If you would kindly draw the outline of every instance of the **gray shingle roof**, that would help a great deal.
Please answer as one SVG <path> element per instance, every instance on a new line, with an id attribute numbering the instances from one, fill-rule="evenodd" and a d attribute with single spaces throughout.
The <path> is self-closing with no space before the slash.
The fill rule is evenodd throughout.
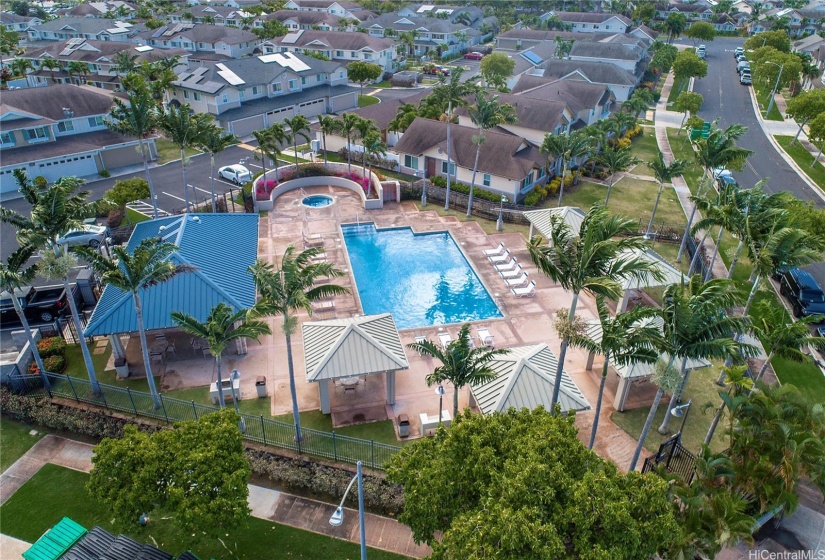
<path id="1" fill-rule="evenodd" d="M 23 57 L 33 59 L 54 58 L 59 60 L 92 62 L 106 62 L 100 59 L 104 58 L 114 63 L 116 54 L 126 50 L 132 55 L 138 55 L 136 61 L 139 63 L 145 60 L 150 62 L 162 59 L 166 59 L 177 55 L 185 59 L 190 53 L 182 49 L 163 49 L 153 48 L 147 51 L 139 51 L 135 50 L 139 45 L 130 42 L 85 40 L 79 48 L 72 49 L 69 54 L 62 54 L 68 45 L 68 41 L 52 42 L 43 47 L 29 49 Z"/>
<path id="2" fill-rule="evenodd" d="M 557 60 L 551 60 L 545 65 L 544 78 L 562 78 L 568 76 L 572 73 L 577 72 L 583 75 L 590 81 L 594 83 L 622 85 L 635 85 L 637 81 L 635 76 L 630 72 L 610 63 L 591 61 Z"/>
<path id="3" fill-rule="evenodd" d="M 324 12 L 315 12 L 292 10 L 279 10 L 267 15 L 263 19 L 267 21 L 272 20 L 283 22 L 287 20 L 292 20 L 296 22 L 300 25 L 318 25 L 325 24 L 331 27 L 338 28 L 341 18 L 337 16 Z"/>
<path id="4" fill-rule="evenodd" d="M 462 31 L 475 35 L 479 32 L 465 25 L 453 23 L 449 20 L 431 17 L 417 17 L 407 18 L 400 16 L 396 13 L 388 13 L 380 16 L 369 21 L 369 27 L 377 26 L 385 29 L 391 28 L 397 31 L 408 31 L 414 29 L 422 29 L 430 32 L 441 33 L 448 33 Z"/>
<path id="5" fill-rule="evenodd" d="M 522 95 L 508 94 L 498 94 L 499 104 L 509 104 L 515 109 L 518 120 L 518 125 L 527 128 L 549 132 L 553 131 L 558 124 L 569 124 L 562 113 L 567 107 L 567 103 L 560 101 Z M 454 112 L 460 115 L 467 115 L 467 109 L 462 107 Z"/>
<path id="6" fill-rule="evenodd" d="M 622 15 L 603 12 L 599 13 L 593 12 L 576 12 L 554 11 L 547 13 L 554 15 L 562 21 L 572 23 L 585 23 L 602 24 L 613 18 L 616 18 L 626 25 L 631 25 L 632 21 L 628 18 Z"/>
<path id="7" fill-rule="evenodd" d="M 297 5 L 303 8 L 315 8 L 328 9 L 332 4 L 336 3 L 344 9 L 350 10 L 357 9 L 362 9 L 362 6 L 356 3 L 345 0 L 291 0 Z"/>
<path id="8" fill-rule="evenodd" d="M 115 19 L 80 17 L 63 17 L 39 24 L 33 27 L 40 31 L 60 31 L 67 26 L 77 33 L 88 34 L 98 34 L 106 30 L 116 28 L 117 24 L 130 27 L 129 33 L 136 32 L 144 29 L 142 26 L 120 21 Z"/>
<path id="9" fill-rule="evenodd" d="M 330 31 L 303 30 L 294 42 L 287 43 L 283 42 L 284 37 L 273 39 L 269 41 L 277 46 L 306 47 L 310 43 L 321 44 L 331 49 L 342 50 L 355 50 L 370 49 L 377 52 L 392 48 L 394 43 L 391 39 L 372 37 L 364 33 L 358 33 Z"/>
<path id="10" fill-rule="evenodd" d="M 607 102 L 611 94 L 606 85 L 571 79 L 551 79 L 535 76 L 523 75 L 513 89 L 513 93 L 517 93 L 524 96 L 564 102 L 576 112 L 586 109 L 591 109 Z"/>
<path id="11" fill-rule="evenodd" d="M 0 97 L 0 115 L 10 112 L 20 112 L 29 114 L 53 121 L 66 120 L 63 108 L 70 108 L 74 113 L 74 118 L 107 114 L 113 103 L 112 95 L 96 88 L 87 88 L 79 86 L 66 84 L 55 84 L 50 86 L 6 91 Z M 3 121 L 3 129 L 9 129 L 15 121 Z"/>
<path id="12" fill-rule="evenodd" d="M 259 41 L 256 35 L 252 32 L 229 26 L 223 26 L 208 24 L 194 24 L 192 28 L 181 30 L 180 32 L 169 35 L 163 35 L 155 38 L 161 41 L 173 40 L 180 37 L 184 37 L 190 39 L 195 42 L 200 42 L 213 44 L 219 41 L 225 42 L 226 44 L 255 43 Z M 169 28 L 174 30 L 174 25 L 170 25 Z M 150 36 L 157 34 L 155 30 Z"/>
<path id="13" fill-rule="evenodd" d="M 579 56 L 597 59 L 624 60 L 636 61 L 641 60 L 643 54 L 641 50 L 634 48 L 629 48 L 623 45 L 614 43 L 590 42 L 577 41 L 573 45 L 570 54 L 571 57 Z"/>

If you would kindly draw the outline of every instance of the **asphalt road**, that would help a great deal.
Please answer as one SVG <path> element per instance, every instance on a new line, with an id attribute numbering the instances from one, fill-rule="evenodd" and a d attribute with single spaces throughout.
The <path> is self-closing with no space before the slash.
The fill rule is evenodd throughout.
<path id="1" fill-rule="evenodd" d="M 719 38 L 707 44 L 708 73 L 706 78 L 695 81 L 694 91 L 703 95 L 704 103 L 699 116 L 706 120 L 719 119 L 720 126 L 725 127 L 737 123 L 747 126 L 748 130 L 738 144 L 754 152 L 743 171 L 733 174 L 741 186 L 750 187 L 763 178 L 770 179 L 764 189 L 769 192 L 787 191 L 803 201 L 812 201 L 817 208 L 825 209 L 825 202 L 790 166 L 780 155 L 761 129 L 750 99 L 750 86 L 740 85 L 733 55 L 734 49 L 744 43 L 744 39 L 728 38 Z M 820 263 L 806 268 L 812 272 L 820 284 L 825 286 L 825 264 Z"/>

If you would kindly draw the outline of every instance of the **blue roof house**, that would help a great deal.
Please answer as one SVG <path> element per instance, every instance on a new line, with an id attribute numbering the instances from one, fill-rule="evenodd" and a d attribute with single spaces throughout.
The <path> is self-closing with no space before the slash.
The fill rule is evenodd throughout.
<path id="1" fill-rule="evenodd" d="M 143 222 L 137 225 L 126 247 L 130 252 L 146 238 L 158 238 L 176 245 L 180 248 L 168 258 L 174 261 L 195 266 L 197 271 L 176 276 L 169 281 L 140 291 L 146 331 L 170 328 L 175 326 L 171 318 L 171 311 L 181 311 L 203 322 L 212 308 L 222 301 L 235 309 L 250 308 L 256 301 L 256 287 L 252 276 L 248 269 L 257 259 L 258 237 L 258 214 L 205 214 L 176 215 Z M 134 303 L 131 293 L 126 293 L 112 286 L 106 286 L 84 332 L 85 336 L 100 336 L 134 332 L 138 330 Z"/>

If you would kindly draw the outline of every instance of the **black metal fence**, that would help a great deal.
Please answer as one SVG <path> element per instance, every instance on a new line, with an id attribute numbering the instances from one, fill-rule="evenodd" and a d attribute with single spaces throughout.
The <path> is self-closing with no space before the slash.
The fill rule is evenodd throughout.
<path id="1" fill-rule="evenodd" d="M 151 394 L 99 383 L 99 390 L 95 392 L 91 381 L 61 374 L 47 373 L 51 388 L 45 389 L 41 376 L 29 375 L 19 375 L 14 377 L 11 384 L 16 392 L 34 396 L 63 398 L 104 408 L 108 410 L 149 418 L 167 423 L 196 420 L 205 415 L 218 411 L 218 407 L 199 404 L 193 401 L 185 401 L 160 395 L 156 404 Z M 297 439 L 295 426 L 260 416 L 241 414 L 245 425 L 244 438 L 249 441 L 335 461 L 354 464 L 359 460 L 372 469 L 382 469 L 391 456 L 400 451 L 400 447 L 302 427 L 302 440 Z"/>
<path id="2" fill-rule="evenodd" d="M 647 458 L 644 463 L 642 473 L 656 472 L 661 465 L 664 465 L 665 471 L 672 474 L 676 474 L 680 476 L 690 485 L 695 475 L 695 467 L 696 457 L 689 451 L 681 445 L 681 434 L 677 434 L 661 443 L 658 453 Z"/>

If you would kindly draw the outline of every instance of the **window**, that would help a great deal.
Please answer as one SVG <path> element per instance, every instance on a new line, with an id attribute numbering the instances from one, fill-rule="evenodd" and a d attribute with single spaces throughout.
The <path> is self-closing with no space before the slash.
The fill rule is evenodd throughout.
<path id="1" fill-rule="evenodd" d="M 364 59 L 367 60 L 371 60 L 372 58 L 372 53 L 368 52 L 364 52 Z"/>
<path id="2" fill-rule="evenodd" d="M 15 140 L 14 136 L 12 132 L 0 132 L 0 145 L 15 145 Z"/>
<path id="3" fill-rule="evenodd" d="M 335 56 L 338 58 L 343 58 L 344 56 L 344 51 L 338 50 L 335 51 Z"/>
<path id="4" fill-rule="evenodd" d="M 539 179 L 545 176 L 545 170 L 542 166 L 542 168 L 539 168 L 537 178 Z"/>
<path id="5" fill-rule="evenodd" d="M 74 131 L 74 126 L 73 121 L 62 121 L 58 123 L 57 128 L 59 132 L 69 132 Z"/>
<path id="6" fill-rule="evenodd" d="M 317 83 L 321 83 L 323 80 L 323 74 L 317 74 L 316 77 L 316 81 Z"/>
<path id="7" fill-rule="evenodd" d="M 273 94 L 274 93 L 280 93 L 282 90 L 282 84 L 278 82 L 271 84 Z"/>
<path id="8" fill-rule="evenodd" d="M 27 129 L 25 132 L 29 141 L 36 140 L 49 139 L 48 127 L 38 127 L 40 128 Z"/>
<path id="9" fill-rule="evenodd" d="M 201 96 L 200 93 L 196 92 L 194 92 L 193 96 L 195 101 L 199 101 L 201 100 Z"/>
<path id="10" fill-rule="evenodd" d="M 228 93 L 227 95 L 226 93 L 222 95 L 222 103 L 227 104 L 229 100 L 228 97 Z"/>
<path id="11" fill-rule="evenodd" d="M 432 39 L 435 40 L 444 40 L 445 37 L 444 34 L 432 34 Z"/>
<path id="12" fill-rule="evenodd" d="M 418 169 L 418 157 L 408 155 L 404 155 L 404 166 L 411 169 Z"/>
<path id="13" fill-rule="evenodd" d="M 183 93 L 183 98 L 185 99 L 189 99 L 189 92 L 184 90 Z"/>
<path id="14" fill-rule="evenodd" d="M 491 185 L 491 175 L 489 174 L 483 174 L 482 182 L 483 186 L 488 187 Z"/>
<path id="15" fill-rule="evenodd" d="M 527 187 L 528 186 L 533 183 L 533 172 L 531 171 L 521 182 L 521 187 L 522 189 Z"/>
<path id="16" fill-rule="evenodd" d="M 447 168 L 448 170 L 448 162 L 446 161 L 442 161 L 441 164 L 441 171 L 444 175 L 448 173 Z M 454 176 L 455 176 L 456 172 L 456 167 L 455 163 L 450 163 L 449 166 L 449 175 Z"/>
<path id="17" fill-rule="evenodd" d="M 339 71 L 339 79 L 343 79 L 344 77 L 344 71 Z"/>
<path id="18" fill-rule="evenodd" d="M 306 85 L 306 77 L 304 76 L 305 77 L 301 77 L 301 86 Z"/>
<path id="19" fill-rule="evenodd" d="M 290 79 L 289 82 L 289 89 L 291 90 L 295 90 L 299 89 L 298 83 L 298 79 Z"/>
<path id="20" fill-rule="evenodd" d="M 245 90 L 239 90 L 239 98 L 243 99 L 245 96 Z"/>
<path id="21" fill-rule="evenodd" d="M 102 116 L 98 115 L 99 116 L 89 117 L 88 120 L 89 126 L 92 128 L 102 127 L 105 126 L 105 123 Z"/>
<path id="22" fill-rule="evenodd" d="M 253 86 L 252 89 L 252 95 L 258 95 L 259 91 L 257 86 Z M 275 83 L 274 85 L 273 83 L 273 91 L 274 89 Z"/>

